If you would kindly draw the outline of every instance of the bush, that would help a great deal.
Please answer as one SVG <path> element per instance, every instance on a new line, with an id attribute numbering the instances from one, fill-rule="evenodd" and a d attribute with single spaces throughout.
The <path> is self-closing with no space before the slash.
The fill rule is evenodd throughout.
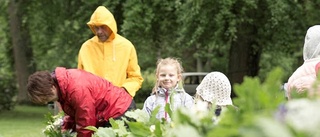
<path id="1" fill-rule="evenodd" d="M 17 88 L 15 84 L 16 83 L 13 79 L 13 78 L 7 76 L 3 76 L 1 77 L 0 78 L 0 111 L 5 110 L 12 110 L 14 108 L 16 101 Z"/>
<path id="2" fill-rule="evenodd" d="M 287 101 L 280 87 L 282 83 L 280 80 L 282 75 L 282 69 L 276 69 L 269 74 L 268 77 L 263 83 L 257 78 L 246 77 L 241 85 L 235 85 L 234 89 L 239 96 L 233 100 L 236 108 L 230 107 L 223 112 L 218 120 L 214 119 L 214 112 L 212 111 L 200 109 L 202 105 L 196 105 L 192 111 L 181 108 L 169 114 L 172 119 L 171 123 L 165 122 L 161 122 L 155 118 L 156 110 L 149 118 L 144 111 L 138 109 L 132 112 L 127 112 L 126 116 L 136 119 L 136 121 L 130 121 L 110 120 L 112 127 L 102 128 L 89 127 L 87 128 L 95 132 L 94 137 L 105 137 L 108 135 L 134 137 L 159 137 L 163 136 L 172 137 L 182 137 L 186 136 L 201 137 L 217 136 L 218 137 L 257 137 L 255 136 L 274 137 L 307 136 L 315 137 L 320 135 L 317 128 L 319 124 L 320 116 L 317 117 L 319 120 L 314 121 L 310 116 L 314 114 L 319 114 L 316 111 L 320 113 L 319 109 L 313 108 L 320 105 L 320 101 L 316 101 L 305 98 L 304 105 L 301 105 L 301 100 L 295 100 Z M 311 111 L 304 111 L 304 109 L 297 115 L 298 108 L 307 108 Z M 313 127 L 313 129 L 303 130 L 307 128 L 298 129 L 301 127 Z M 125 121 L 129 127 L 127 129 L 123 121 Z M 166 111 L 170 112 L 167 108 Z"/>
<path id="3" fill-rule="evenodd" d="M 257 78 L 244 77 L 244 82 L 240 85 L 235 85 L 234 88 L 238 96 L 232 100 L 236 107 L 231 107 L 223 108 L 223 113 L 218 117 L 214 117 L 214 104 L 212 109 L 208 110 L 206 106 L 202 104 L 197 104 L 191 109 L 180 108 L 172 112 L 167 104 L 166 110 L 172 119 L 172 122 L 161 121 L 155 118 L 159 108 L 155 109 L 149 118 L 147 113 L 140 109 L 134 111 L 130 111 L 125 114 L 128 117 L 135 119 L 135 121 L 129 121 L 125 119 L 121 120 L 116 120 L 110 119 L 111 127 L 103 127 L 97 128 L 89 125 L 87 129 L 94 131 L 93 137 L 105 137 L 109 136 L 130 137 L 160 137 L 164 136 L 169 137 L 184 137 L 188 136 L 197 137 L 209 137 L 213 136 L 220 137 L 255 137 L 259 136 L 268 137 L 306 137 L 318 137 L 320 133 L 318 129 L 320 120 L 320 110 L 316 108 L 320 105 L 320 99 L 304 98 L 299 98 L 287 101 L 281 88 L 281 83 L 282 69 L 276 69 L 268 75 L 267 79 L 263 83 Z"/>
<path id="4" fill-rule="evenodd" d="M 156 80 L 154 72 L 148 71 L 144 71 L 146 72 L 142 72 L 142 75 L 144 79 L 141 89 L 139 90 L 134 98 L 135 102 L 138 103 L 143 103 L 146 99 L 150 95 L 155 84 Z"/>

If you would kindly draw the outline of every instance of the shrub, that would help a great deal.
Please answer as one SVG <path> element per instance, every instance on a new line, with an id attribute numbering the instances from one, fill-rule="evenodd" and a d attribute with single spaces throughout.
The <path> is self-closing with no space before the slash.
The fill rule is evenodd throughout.
<path id="1" fill-rule="evenodd" d="M 138 103 L 143 103 L 146 99 L 151 93 L 153 88 L 156 81 L 155 74 L 153 72 L 149 71 L 145 71 L 141 73 L 143 74 L 142 75 L 144 79 L 141 89 L 139 90 L 134 98 L 135 102 Z"/>
<path id="2" fill-rule="evenodd" d="M 4 76 L 0 77 L 0 111 L 5 110 L 12 110 L 14 107 L 16 102 L 16 98 L 17 88 L 15 84 L 16 83 L 13 79 L 12 77 L 8 76 Z"/>
<path id="3" fill-rule="evenodd" d="M 281 88 L 281 83 L 282 69 L 276 69 L 268 75 L 267 79 L 263 83 L 257 78 L 244 77 L 244 82 L 240 85 L 235 85 L 234 88 L 239 97 L 233 98 L 233 102 L 236 107 L 229 107 L 216 119 L 214 115 L 213 109 L 209 110 L 201 105 L 196 104 L 193 109 L 188 109 L 180 108 L 175 111 L 171 112 L 167 104 L 166 110 L 172 119 L 170 123 L 156 119 L 156 114 L 159 109 L 155 109 L 149 118 L 147 113 L 142 110 L 138 109 L 134 111 L 130 111 L 125 114 L 128 117 L 135 119 L 135 121 L 119 120 L 110 119 L 111 127 L 103 127 L 97 128 L 89 125 L 87 129 L 94 131 L 94 137 L 105 137 L 109 136 L 118 137 L 183 137 L 187 136 L 198 137 L 209 137 L 213 136 L 220 137 L 254 137 L 258 136 L 269 137 L 291 137 L 293 136 L 302 137 L 306 136 L 311 137 L 316 137 L 320 135 L 318 130 L 320 119 L 320 110 L 316 108 L 320 105 L 320 99 L 309 98 L 305 97 L 287 101 Z"/>
<path id="4" fill-rule="evenodd" d="M 63 118 L 64 114 L 63 112 L 59 112 L 57 115 L 53 115 L 50 113 L 46 114 L 45 117 L 47 121 L 45 122 L 46 126 L 43 130 L 44 135 L 47 137 L 72 137 L 76 136 L 76 134 L 71 132 L 71 130 L 70 130 L 63 132 L 62 133 L 61 127 L 63 123 Z"/>

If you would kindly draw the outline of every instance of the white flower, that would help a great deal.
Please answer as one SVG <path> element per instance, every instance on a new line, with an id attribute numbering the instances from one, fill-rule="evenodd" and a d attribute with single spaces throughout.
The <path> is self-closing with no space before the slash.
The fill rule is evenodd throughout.
<path id="1" fill-rule="evenodd" d="M 194 105 L 193 106 L 191 109 L 193 111 L 187 110 L 189 109 L 185 110 L 185 113 L 191 115 L 192 117 L 196 117 L 200 119 L 201 119 L 207 116 L 209 112 L 208 106 L 208 102 L 204 101 L 199 101 L 201 100 L 197 101 L 198 102 Z"/>
<path id="2" fill-rule="evenodd" d="M 208 102 L 204 101 L 198 100 L 196 104 L 193 106 L 193 110 L 196 112 L 204 112 L 208 111 Z"/>
<path id="3" fill-rule="evenodd" d="M 47 125 L 44 130 L 42 130 L 43 133 L 47 131 L 51 131 L 49 130 L 54 129 L 54 126 L 52 125 Z"/>
<path id="4" fill-rule="evenodd" d="M 155 128 L 155 125 L 151 125 L 150 127 L 150 131 L 153 132 L 154 132 Z"/>
<path id="5" fill-rule="evenodd" d="M 320 110 L 319 108 L 320 104 L 320 100 L 299 99 L 296 100 L 293 100 L 288 102 L 287 107 L 288 110 L 286 116 L 286 121 L 294 128 L 300 131 L 302 131 L 315 134 L 313 133 L 317 132 L 319 136 L 319 132 L 318 129 L 320 126 Z"/>
<path id="6" fill-rule="evenodd" d="M 60 127 L 63 123 L 63 119 L 61 118 L 59 118 L 55 120 L 53 124 L 55 126 L 59 126 Z"/>

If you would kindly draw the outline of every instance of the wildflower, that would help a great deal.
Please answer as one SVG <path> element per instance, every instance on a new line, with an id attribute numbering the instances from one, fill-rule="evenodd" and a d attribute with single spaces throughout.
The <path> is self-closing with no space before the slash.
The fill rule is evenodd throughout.
<path id="1" fill-rule="evenodd" d="M 298 99 L 297 100 L 293 100 L 288 102 L 287 106 L 288 110 L 286 116 L 286 120 L 291 126 L 297 130 L 302 131 L 309 133 L 318 133 L 319 135 L 318 128 L 319 126 L 320 128 L 320 112 L 318 108 L 319 108 L 320 104 L 320 100 L 299 99 Z M 311 115 L 312 117 L 312 118 L 310 117 Z"/>
<path id="2" fill-rule="evenodd" d="M 62 126 L 63 122 L 63 119 L 61 118 L 59 118 L 55 120 L 53 124 L 53 126 L 59 127 Z"/>
<path id="3" fill-rule="evenodd" d="M 155 125 L 151 125 L 150 127 L 150 131 L 153 132 L 154 132 L 155 128 Z"/>

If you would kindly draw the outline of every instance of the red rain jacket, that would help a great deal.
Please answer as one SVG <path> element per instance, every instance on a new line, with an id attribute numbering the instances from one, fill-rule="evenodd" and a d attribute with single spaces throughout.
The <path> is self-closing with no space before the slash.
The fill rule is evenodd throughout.
<path id="1" fill-rule="evenodd" d="M 110 117 L 111 118 L 115 118 L 123 115 L 131 104 L 132 98 L 125 90 L 119 87 L 114 86 L 108 81 L 104 79 L 82 70 L 76 69 L 68 69 L 60 67 L 55 68 L 55 74 L 60 89 L 59 94 L 59 98 L 58 102 L 60 103 L 62 108 L 66 115 L 64 119 L 64 124 L 62 128 L 67 129 L 75 128 L 77 132 L 77 137 L 91 137 L 93 131 L 83 129 L 88 126 L 95 126 L 97 127 L 104 122 L 108 121 Z"/>

